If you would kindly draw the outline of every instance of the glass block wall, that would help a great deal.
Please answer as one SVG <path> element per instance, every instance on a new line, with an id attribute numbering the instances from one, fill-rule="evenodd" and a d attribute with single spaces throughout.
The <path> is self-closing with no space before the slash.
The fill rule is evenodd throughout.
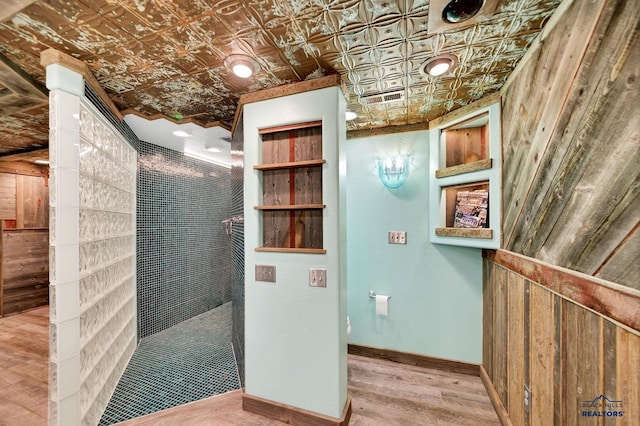
<path id="1" fill-rule="evenodd" d="M 137 278 L 138 316 L 139 337 L 143 338 L 163 330 L 231 300 L 231 263 L 230 259 L 231 237 L 226 235 L 222 221 L 230 216 L 230 169 L 184 156 L 182 153 L 141 141 L 138 143 Z"/>
<path id="2" fill-rule="evenodd" d="M 79 217 L 80 253 L 79 257 L 80 277 L 80 316 L 81 414 L 88 424 L 97 424 L 110 397 L 136 346 L 136 272 L 135 267 L 136 153 L 111 126 L 106 124 L 89 106 L 80 105 Z"/>
<path id="3" fill-rule="evenodd" d="M 50 188 L 50 383 L 49 424 L 67 426 L 97 423 L 137 343 L 136 332 L 135 253 L 136 153 L 114 129 L 83 96 L 82 76 L 57 65 L 48 65 L 47 70 L 47 84 L 50 91 L 50 138 L 49 143 L 51 167 Z"/>

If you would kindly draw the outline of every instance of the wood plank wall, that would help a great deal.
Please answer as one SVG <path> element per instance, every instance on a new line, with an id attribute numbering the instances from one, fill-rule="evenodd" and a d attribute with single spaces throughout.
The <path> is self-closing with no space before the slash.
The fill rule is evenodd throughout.
<path id="1" fill-rule="evenodd" d="M 528 53 L 529 60 L 515 73 L 502 92 L 503 106 L 503 248 L 518 253 L 624 285 L 640 289 L 640 174 L 640 133 L 638 75 L 640 67 L 640 10 L 636 2 L 621 0 L 573 1 L 539 46 Z"/>
<path id="2" fill-rule="evenodd" d="M 49 264 L 48 229 L 49 225 L 49 196 L 48 179 L 41 176 L 28 176 L 0 173 L 0 316 L 14 313 L 48 304 Z"/>
<path id="3" fill-rule="evenodd" d="M 0 220 L 16 220 L 16 175 L 0 173 Z"/>
<path id="4" fill-rule="evenodd" d="M 0 220 L 8 221 L 15 224 L 14 228 L 48 228 L 49 224 L 49 196 L 48 179 L 43 177 L 17 175 L 4 173 L 0 173 Z"/>
<path id="5" fill-rule="evenodd" d="M 3 229 L 0 225 L 0 285 L 1 295 L 0 316 L 14 313 L 48 304 L 49 290 L 49 236 L 48 229 Z"/>
<path id="6" fill-rule="evenodd" d="M 575 425 L 580 424 L 615 425 L 637 425 L 640 415 L 640 332 L 594 312 L 549 289 L 559 284 L 549 281 L 576 280 L 572 271 L 556 269 L 557 274 L 546 274 L 539 282 L 510 269 L 508 265 L 518 263 L 520 272 L 534 271 L 539 264 L 536 260 L 514 255 L 504 252 L 487 251 L 484 258 L 483 329 L 483 366 L 513 425 Z M 591 401 L 601 395 L 622 402 L 622 407 L 614 410 L 624 412 L 621 418 L 587 418 L 582 416 L 583 411 L 595 409 L 582 406 L 584 401 Z M 628 298 L 635 319 L 640 321 L 640 292 L 629 290 Z M 525 385 L 529 390 L 528 404 L 525 401 Z M 590 280 L 588 276 L 580 274 L 580 280 Z"/>

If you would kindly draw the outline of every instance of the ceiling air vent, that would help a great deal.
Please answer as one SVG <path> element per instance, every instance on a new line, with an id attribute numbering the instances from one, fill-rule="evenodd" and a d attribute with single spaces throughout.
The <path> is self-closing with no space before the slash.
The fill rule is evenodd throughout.
<path id="1" fill-rule="evenodd" d="M 394 91 L 396 92 L 391 92 L 361 97 L 360 99 L 363 105 L 369 105 L 384 104 L 402 101 L 405 99 L 404 91 Z"/>

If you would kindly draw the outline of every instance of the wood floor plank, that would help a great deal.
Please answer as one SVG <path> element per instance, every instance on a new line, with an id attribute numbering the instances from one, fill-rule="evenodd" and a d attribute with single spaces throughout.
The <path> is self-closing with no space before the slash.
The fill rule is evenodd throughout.
<path id="1" fill-rule="evenodd" d="M 48 334 L 49 312 L 46 306 L 23 313 L 6 317 L 0 319 L 0 387 L 0 425 L 31 425 L 36 426 L 47 425 L 48 405 Z"/>
<path id="2" fill-rule="evenodd" d="M 351 426 L 430 425 L 441 426 L 479 426 L 500 425 L 499 421 L 479 377 L 475 376 L 354 355 L 348 355 L 349 393 L 352 399 Z M 39 426 L 47 424 L 48 338 L 48 310 L 44 308 L 0 319 L 0 344 L 5 346 L 0 353 L 0 425 L 18 424 Z M 242 410 L 242 391 L 235 391 L 121 423 L 127 426 L 198 426 L 203 425 L 238 426 L 261 426 L 278 425 L 282 423 Z"/>

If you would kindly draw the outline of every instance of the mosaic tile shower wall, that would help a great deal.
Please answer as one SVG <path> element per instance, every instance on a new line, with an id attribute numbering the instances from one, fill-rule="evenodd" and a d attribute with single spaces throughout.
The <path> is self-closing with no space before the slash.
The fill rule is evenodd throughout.
<path id="1" fill-rule="evenodd" d="M 232 342 L 241 383 L 244 386 L 244 270 L 244 222 L 233 223 L 232 244 L 232 292 Z M 244 138 L 241 114 L 239 121 L 240 125 L 237 128 L 231 143 L 232 166 L 231 175 L 231 217 L 243 217 L 244 199 L 243 187 L 244 183 L 244 159 L 243 155 L 244 147 Z"/>
<path id="2" fill-rule="evenodd" d="M 50 189 L 50 275 L 51 281 L 50 306 L 50 425 L 97 424 L 136 346 L 135 248 L 136 152 L 113 127 L 107 123 L 87 100 L 66 91 L 52 89 L 50 93 L 50 154 L 51 166 Z"/>
<path id="3" fill-rule="evenodd" d="M 231 300 L 231 238 L 226 235 L 222 221 L 230 216 L 230 169 L 186 157 L 181 153 L 141 141 L 138 145 L 137 286 L 139 339 L 147 337 Z"/>

